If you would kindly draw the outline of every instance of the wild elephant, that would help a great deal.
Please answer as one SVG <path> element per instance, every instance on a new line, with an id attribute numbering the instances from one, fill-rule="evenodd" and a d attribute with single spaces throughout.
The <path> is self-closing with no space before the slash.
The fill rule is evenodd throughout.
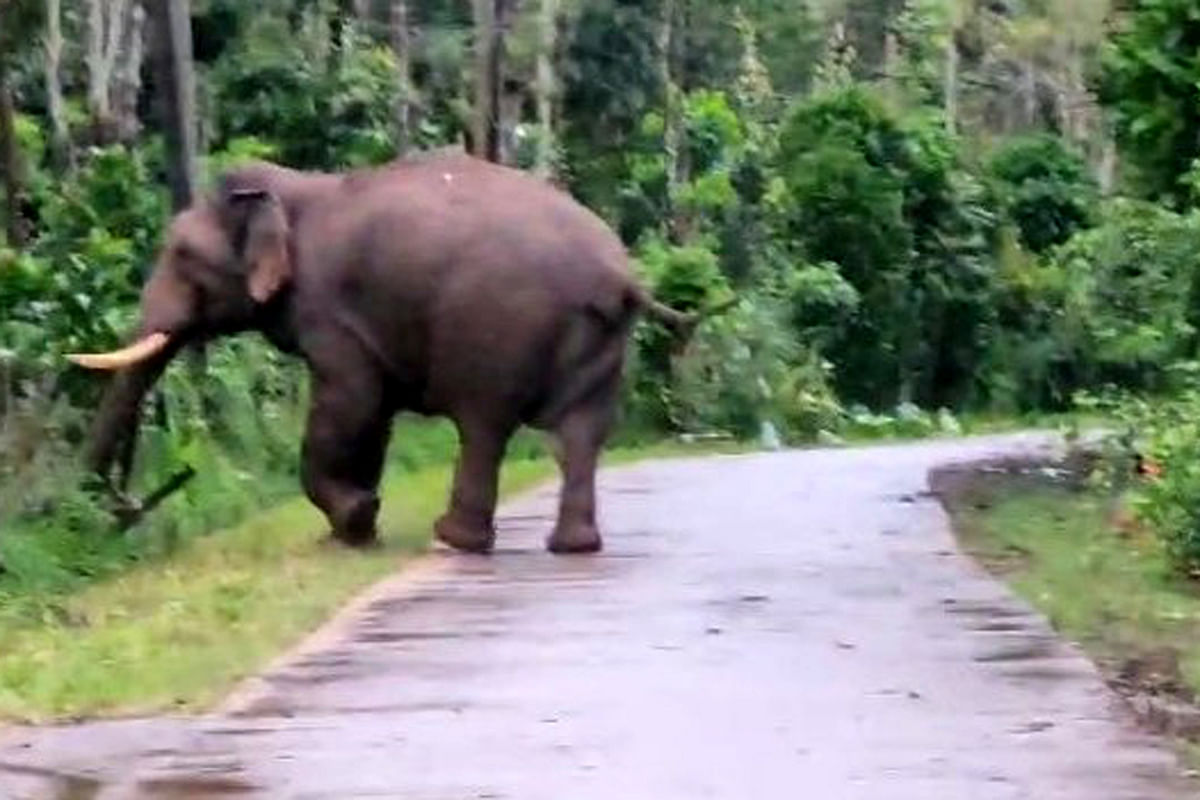
<path id="1" fill-rule="evenodd" d="M 86 457 L 88 467 L 107 481 L 124 443 L 135 435 L 141 401 L 173 356 L 188 345 L 253 329 L 306 363 L 312 378 L 312 399 L 302 451 L 303 489 L 329 520 L 334 538 L 355 546 L 375 541 L 379 482 L 393 418 L 400 410 L 450 418 L 457 427 L 461 446 L 448 509 L 435 526 L 438 539 L 459 550 L 488 553 L 494 546 L 498 470 L 509 438 L 521 424 L 553 433 L 563 481 L 558 520 L 546 546 L 557 553 L 595 552 L 603 545 L 596 523 L 595 472 L 599 453 L 611 429 L 630 331 L 642 311 L 676 327 L 695 320 L 656 302 L 632 275 L 624 246 L 605 223 L 566 194 L 529 175 L 454 152 L 442 152 L 365 170 L 337 174 L 302 172 L 259 161 L 225 173 L 214 191 L 174 217 L 141 298 L 140 321 L 132 344 L 112 353 L 68 356 L 81 366 L 117 372 L 100 407 Z"/>

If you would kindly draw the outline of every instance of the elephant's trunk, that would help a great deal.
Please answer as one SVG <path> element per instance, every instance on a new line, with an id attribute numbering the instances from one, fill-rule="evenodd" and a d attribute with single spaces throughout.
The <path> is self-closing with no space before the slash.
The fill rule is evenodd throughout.
<path id="1" fill-rule="evenodd" d="M 108 353 L 68 355 L 68 359 L 88 369 L 114 372 L 114 376 L 97 414 L 85 459 L 85 466 L 103 481 L 108 481 L 114 462 L 120 461 L 127 475 L 137 434 L 137 425 L 142 401 L 178 350 L 194 337 L 188 333 L 192 320 L 193 294 L 170 270 L 156 269 L 142 292 L 141 319 L 130 345 Z"/>
<path id="2" fill-rule="evenodd" d="M 132 367 L 127 368 L 117 373 L 105 394 L 95 421 L 85 459 L 85 467 L 107 484 L 114 464 L 118 461 L 126 477 L 132 461 L 141 406 L 145 396 L 160 376 L 170 359 L 171 353 L 164 351 Z"/>

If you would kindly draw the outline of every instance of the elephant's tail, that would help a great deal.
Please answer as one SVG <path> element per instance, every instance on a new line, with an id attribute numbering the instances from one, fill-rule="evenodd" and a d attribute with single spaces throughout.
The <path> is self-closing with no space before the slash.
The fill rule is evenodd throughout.
<path id="1" fill-rule="evenodd" d="M 688 336 L 705 320 L 725 312 L 738 303 L 736 298 L 712 307 L 692 312 L 682 312 L 659 301 L 643 286 L 637 284 L 633 290 L 635 302 L 648 317 L 664 325 L 680 335 Z"/>

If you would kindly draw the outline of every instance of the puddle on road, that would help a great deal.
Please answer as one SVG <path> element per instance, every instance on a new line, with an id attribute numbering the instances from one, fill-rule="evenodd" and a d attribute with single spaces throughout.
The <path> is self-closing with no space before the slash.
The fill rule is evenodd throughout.
<path id="1" fill-rule="evenodd" d="M 1013 645 L 996 649 L 984 654 L 975 656 L 973 660 L 979 663 L 1001 663 L 1038 660 L 1052 658 L 1056 653 L 1055 643 L 1047 638 L 1025 640 Z"/>
<path id="2" fill-rule="evenodd" d="M 370 630 L 368 631 L 356 631 L 351 637 L 353 641 L 366 644 L 392 644 L 410 642 L 439 641 L 455 641 L 499 638 L 504 634 L 500 631 L 402 631 Z"/>
<path id="3" fill-rule="evenodd" d="M 222 798 L 244 796 L 263 792 L 263 787 L 229 776 L 181 776 L 179 777 L 151 778 L 138 782 L 136 796 L 145 800 L 218 800 Z"/>
<path id="4" fill-rule="evenodd" d="M 997 621 L 991 621 L 968 626 L 968 629 L 974 632 L 987 633 L 1020 633 L 1028 630 L 1027 626 L 1017 622 Z"/>
<path id="5" fill-rule="evenodd" d="M 0 783 L 4 774 L 33 778 L 43 782 L 48 786 L 49 792 L 44 800 L 94 800 L 105 786 L 101 781 L 90 777 L 65 773 L 38 767 L 14 764 L 0 763 Z"/>

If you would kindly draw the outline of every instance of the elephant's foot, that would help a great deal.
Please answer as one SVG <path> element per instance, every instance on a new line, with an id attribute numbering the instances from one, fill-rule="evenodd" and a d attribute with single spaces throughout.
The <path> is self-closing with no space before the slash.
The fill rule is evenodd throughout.
<path id="1" fill-rule="evenodd" d="M 547 542 L 547 548 L 550 552 L 563 555 L 578 554 L 588 554 L 600 552 L 603 547 L 602 537 L 595 525 L 583 523 L 565 524 L 560 523 L 549 538 Z"/>
<path id="2" fill-rule="evenodd" d="M 380 506 L 378 498 L 371 496 L 357 499 L 348 510 L 335 524 L 331 537 L 345 546 L 366 549 L 378 544 L 376 521 Z"/>
<path id="3" fill-rule="evenodd" d="M 456 550 L 468 553 L 481 554 L 490 553 L 494 548 L 496 536 L 494 527 L 485 523 L 467 521 L 451 512 L 443 516 L 435 525 L 435 534 L 438 540 Z"/>

